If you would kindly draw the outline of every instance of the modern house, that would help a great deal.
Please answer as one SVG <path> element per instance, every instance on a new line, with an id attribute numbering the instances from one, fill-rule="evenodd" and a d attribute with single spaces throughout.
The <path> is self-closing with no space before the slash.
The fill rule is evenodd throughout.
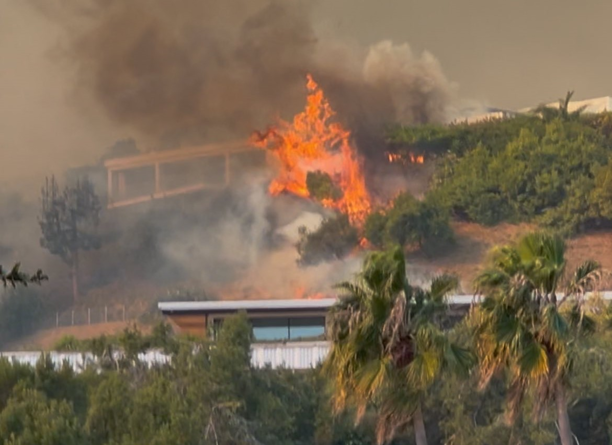
<path id="1" fill-rule="evenodd" d="M 178 332 L 200 335 L 215 335 L 225 318 L 239 312 L 244 312 L 252 325 L 254 340 L 252 347 L 252 361 L 255 366 L 287 367 L 293 369 L 303 369 L 313 367 L 324 360 L 329 350 L 329 344 L 326 339 L 326 316 L 329 310 L 336 302 L 335 298 L 317 299 L 269 300 L 183 302 L 163 302 L 158 304 L 159 309 Z M 474 300 L 472 295 L 452 297 L 450 301 L 454 311 L 463 314 Z"/>
<path id="2" fill-rule="evenodd" d="M 584 114 L 594 114 L 612 111 L 612 96 L 601 97 L 583 100 L 573 100 L 568 103 L 568 110 L 570 113 L 582 108 Z M 556 108 L 560 107 L 558 101 L 545 104 L 547 107 Z M 538 107 L 530 107 L 519 110 L 520 113 L 526 113 L 531 111 Z"/>

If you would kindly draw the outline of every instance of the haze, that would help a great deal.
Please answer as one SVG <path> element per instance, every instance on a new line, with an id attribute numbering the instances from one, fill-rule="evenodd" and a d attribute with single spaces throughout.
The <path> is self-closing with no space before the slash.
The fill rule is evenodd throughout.
<path id="1" fill-rule="evenodd" d="M 327 0 L 319 2 L 314 12 L 313 25 L 320 35 L 329 35 L 353 45 L 365 46 L 390 38 L 397 44 L 407 42 L 418 55 L 426 49 L 438 59 L 447 78 L 459 85 L 459 96 L 493 106 L 516 108 L 556 99 L 570 89 L 576 90 L 577 99 L 611 94 L 612 62 L 608 56 L 609 19 L 612 15 L 612 3 L 604 0 L 577 2 L 570 0 L 508 1 L 398 0 Z M 37 190 L 43 175 L 96 160 L 103 148 L 130 133 L 115 123 L 111 125 L 100 110 L 78 106 L 73 96 L 74 67 L 60 61 L 55 56 L 62 30 L 26 2 L 11 0 L 0 0 L 0 159 L 4 167 L 1 185 Z"/>

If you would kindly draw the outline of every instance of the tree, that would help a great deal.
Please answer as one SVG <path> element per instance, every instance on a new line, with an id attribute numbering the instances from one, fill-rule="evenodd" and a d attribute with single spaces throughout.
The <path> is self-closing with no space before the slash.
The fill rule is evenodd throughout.
<path id="1" fill-rule="evenodd" d="M 545 407 L 551 402 L 555 402 L 559 433 L 562 445 L 573 445 L 573 437 L 569 421 L 566 391 L 569 383 L 572 360 L 579 340 L 594 331 L 594 322 L 585 312 L 583 305 L 585 292 L 594 288 L 601 276 L 600 266 L 592 261 L 585 262 L 567 279 L 565 273 L 566 264 L 564 241 L 557 236 L 541 233 L 527 234 L 515 244 L 496 249 L 487 268 L 477 279 L 476 287 L 484 300 L 474 315 L 474 337 L 476 352 L 479 359 L 481 388 L 486 386 L 494 375 L 506 373 L 509 379 L 508 400 L 508 420 L 513 422 L 527 392 L 532 388 L 535 401 L 535 415 L 541 416 Z M 568 311 L 561 311 L 564 304 L 569 305 Z"/>
<path id="2" fill-rule="evenodd" d="M 365 260 L 358 283 L 343 283 L 338 286 L 345 293 L 330 314 L 330 333 L 332 347 L 324 368 L 334 381 L 334 403 L 337 411 L 342 411 L 350 404 L 357 405 L 358 421 L 371 405 L 377 410 L 377 436 L 379 444 L 391 439 L 412 420 L 417 445 L 427 444 L 422 411 L 422 403 L 432 385 L 445 368 L 464 373 L 468 370 L 472 359 L 471 353 L 451 342 L 442 331 L 439 324 L 446 309 L 445 298 L 457 285 L 456 278 L 444 275 L 434 278 L 428 291 L 408 284 L 404 255 L 400 247 L 383 252 L 373 253 Z"/>
<path id="3" fill-rule="evenodd" d="M 73 185 L 65 187 L 61 194 L 54 176 L 50 180 L 47 178 L 41 192 L 42 204 L 39 222 L 42 234 L 40 245 L 59 257 L 67 264 L 71 266 L 72 278 L 73 301 L 78 301 L 79 295 L 79 251 L 100 248 L 100 241 L 97 231 L 101 207 L 99 199 L 94 190 L 92 183 L 86 178 L 79 180 Z"/>
<path id="4" fill-rule="evenodd" d="M 391 208 L 373 211 L 366 219 L 364 228 L 365 236 L 374 246 L 382 247 L 391 245 L 414 246 L 420 249 L 436 246 L 453 241 L 453 233 L 449 223 L 449 217 L 443 206 L 436 202 L 429 195 L 424 201 L 419 201 L 410 194 L 406 192 L 400 194 L 394 199 Z"/>
<path id="5" fill-rule="evenodd" d="M 57 445 L 76 445 L 84 443 L 84 437 L 78 421 L 69 403 L 64 400 L 60 401 L 50 400 L 41 392 L 19 385 L 14 391 L 5 408 L 0 415 L 0 440 L 7 445 L 32 445 L 36 444 Z"/>
<path id="6" fill-rule="evenodd" d="M 304 227 L 300 227 L 300 239 L 296 247 L 300 257 L 299 262 L 302 265 L 315 265 L 321 262 L 344 258 L 348 254 L 359 244 L 359 235 L 357 229 L 351 225 L 347 214 L 338 214 L 337 216 L 323 220 L 322 224 L 316 231 L 310 232 Z"/>

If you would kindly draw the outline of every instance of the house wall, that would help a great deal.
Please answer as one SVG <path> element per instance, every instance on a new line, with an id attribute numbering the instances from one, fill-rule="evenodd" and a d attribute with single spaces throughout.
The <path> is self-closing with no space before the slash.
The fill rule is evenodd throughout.
<path id="1" fill-rule="evenodd" d="M 230 312 L 209 314 L 197 313 L 190 313 L 178 313 L 166 314 L 167 319 L 173 327 L 175 332 L 201 336 L 205 336 L 207 332 L 207 326 L 213 326 L 215 320 L 223 320 L 228 317 L 236 314 L 236 312 Z M 304 311 L 266 311 L 248 312 L 246 316 L 250 319 L 265 318 L 280 318 L 319 317 L 326 317 L 327 310 L 306 310 Z"/>

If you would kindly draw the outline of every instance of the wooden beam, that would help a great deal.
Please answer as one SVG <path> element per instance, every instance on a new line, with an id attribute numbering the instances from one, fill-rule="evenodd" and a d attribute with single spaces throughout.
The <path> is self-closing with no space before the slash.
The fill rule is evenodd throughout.
<path id="1" fill-rule="evenodd" d="M 107 169 L 120 170 L 129 169 L 141 166 L 150 165 L 158 162 L 160 163 L 173 162 L 201 157 L 215 156 L 222 155 L 226 153 L 234 153 L 261 150 L 249 144 L 247 140 L 222 144 L 210 144 L 197 147 L 156 152 L 121 158 L 112 159 L 105 161 L 104 165 Z"/>

